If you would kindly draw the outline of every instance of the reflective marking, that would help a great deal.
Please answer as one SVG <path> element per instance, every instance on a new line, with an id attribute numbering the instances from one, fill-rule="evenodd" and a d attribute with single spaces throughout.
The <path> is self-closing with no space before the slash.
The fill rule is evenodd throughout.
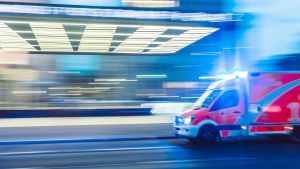
<path id="1" fill-rule="evenodd" d="M 294 122 L 298 122 L 299 120 L 299 108 L 300 106 L 298 102 L 294 102 L 290 103 L 286 106 L 291 110 L 290 113 L 291 118 L 288 120 Z"/>
<path id="2" fill-rule="evenodd" d="M 37 151 L 19 152 L 12 152 L 0 153 L 0 155 L 29 155 L 46 154 L 52 154 L 69 153 L 81 153 L 98 152 L 103 152 L 120 151 L 126 151 L 143 150 L 149 150 L 166 149 L 173 149 L 178 147 L 172 146 L 162 146 L 160 147 L 133 147 L 117 148 L 101 149 L 97 149 L 79 150 L 74 150 L 56 151 Z"/>
<path id="3" fill-rule="evenodd" d="M 300 84 L 300 80 L 297 80 L 290 82 L 277 89 L 273 92 L 265 97 L 265 98 L 260 101 L 262 103 L 266 105 L 263 111 L 266 111 L 264 110 L 270 106 L 268 105 L 271 105 L 275 100 L 275 99 L 279 97 L 288 91 L 292 89 Z"/>
<path id="4" fill-rule="evenodd" d="M 300 80 L 295 80 L 293 81 L 288 83 L 278 88 L 274 91 L 262 99 L 262 100 L 258 102 L 264 105 L 264 106 L 263 110 L 261 112 L 267 111 L 266 110 L 274 101 L 282 95 L 296 87 L 300 84 Z M 253 114 L 254 113 L 250 113 L 254 116 L 249 120 L 254 121 L 258 121 L 256 120 L 260 117 L 261 113 Z M 250 120 L 253 119 L 255 120 Z"/>

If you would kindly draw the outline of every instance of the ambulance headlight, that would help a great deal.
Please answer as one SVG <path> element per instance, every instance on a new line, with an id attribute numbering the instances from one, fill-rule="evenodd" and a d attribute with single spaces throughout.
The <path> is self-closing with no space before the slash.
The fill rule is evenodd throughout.
<path id="1" fill-rule="evenodd" d="M 191 124 L 192 122 L 195 118 L 195 116 L 189 116 L 185 118 L 184 119 L 184 124 Z"/>
<path id="2" fill-rule="evenodd" d="M 176 116 L 175 119 L 175 124 L 178 125 L 183 125 L 184 123 L 184 119 L 182 117 L 178 116 Z"/>

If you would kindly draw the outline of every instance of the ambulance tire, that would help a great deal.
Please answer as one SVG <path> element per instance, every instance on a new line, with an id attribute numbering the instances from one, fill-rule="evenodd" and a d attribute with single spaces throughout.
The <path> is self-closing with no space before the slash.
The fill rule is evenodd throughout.
<path id="1" fill-rule="evenodd" d="M 220 142 L 220 136 L 219 131 L 217 127 L 213 125 L 206 125 L 202 127 L 201 127 L 198 133 L 197 137 L 197 141 L 202 144 L 215 144 L 219 142 Z"/>
<path id="2" fill-rule="evenodd" d="M 300 126 L 295 126 L 291 134 L 291 140 L 295 142 L 300 143 Z"/>

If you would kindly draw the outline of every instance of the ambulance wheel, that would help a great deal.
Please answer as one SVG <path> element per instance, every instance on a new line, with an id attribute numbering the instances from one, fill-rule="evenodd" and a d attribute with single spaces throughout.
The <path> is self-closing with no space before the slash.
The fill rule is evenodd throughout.
<path id="1" fill-rule="evenodd" d="M 292 130 L 291 137 L 292 141 L 300 143 L 300 126 L 296 126 L 298 127 L 294 127 L 293 132 Z"/>
<path id="2" fill-rule="evenodd" d="M 200 129 L 198 133 L 197 140 L 199 143 L 204 144 L 215 144 L 219 142 L 220 140 L 220 136 L 218 128 L 212 125 L 206 125 L 201 128 Z"/>

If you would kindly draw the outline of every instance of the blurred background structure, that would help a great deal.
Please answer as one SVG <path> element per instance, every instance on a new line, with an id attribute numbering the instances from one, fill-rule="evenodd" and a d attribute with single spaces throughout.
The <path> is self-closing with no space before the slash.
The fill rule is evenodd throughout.
<path id="1" fill-rule="evenodd" d="M 245 169 L 262 168 L 299 168 L 299 145 L 280 141 L 247 141 L 242 139 L 234 142 L 227 142 L 213 146 L 197 146 L 174 136 L 173 122 L 175 114 L 190 108 L 210 83 L 214 81 L 212 77 L 237 70 L 252 72 L 269 71 L 300 71 L 300 51 L 300 6 L 299 0 L 264 1 L 260 0 L 0 0 L 0 169 L 23 168 L 89 168 L 162 168 L 166 169 L 199 168 L 241 168 Z M 297 110 L 297 103 L 291 103 L 291 111 Z M 222 127 L 237 130 L 235 125 L 225 125 Z M 242 131 L 248 131 L 246 125 L 240 125 Z M 272 131 L 274 126 L 267 126 L 268 130 Z M 283 126 L 290 131 L 292 126 Z M 264 105 L 259 105 L 255 108 L 264 108 Z"/>
<path id="2" fill-rule="evenodd" d="M 286 70 L 295 71 L 299 70 L 299 31 L 299 19 L 295 9 L 290 13 L 281 12 L 297 7 L 276 2 L 269 3 L 267 8 L 263 2 L 257 1 L 181 0 L 100 0 L 95 1 L 65 0 L 35 0 L 29 1 L 14 0 L 0 2 L 0 52 L 0 78 L 1 82 L 0 95 L 1 109 L 38 109 L 83 108 L 96 109 L 100 107 L 150 107 L 158 103 L 168 103 L 158 107 L 173 107 L 172 103 L 183 103 L 182 107 L 190 106 L 211 82 L 198 77 L 215 75 L 222 70 L 229 72 L 236 67 L 249 71 L 275 71 Z"/>

